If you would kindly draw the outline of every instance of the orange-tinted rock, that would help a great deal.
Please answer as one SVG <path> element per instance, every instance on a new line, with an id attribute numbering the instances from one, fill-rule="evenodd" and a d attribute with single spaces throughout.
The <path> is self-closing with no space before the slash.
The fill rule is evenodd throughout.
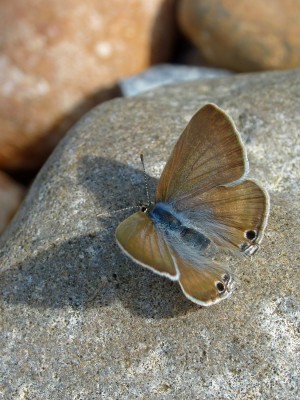
<path id="1" fill-rule="evenodd" d="M 34 168 L 41 164 L 58 141 L 70 126 L 85 112 L 99 102 L 109 99 L 119 94 L 116 83 L 119 78 L 140 72 L 151 64 L 168 59 L 172 48 L 174 13 L 172 0 L 153 0 L 149 1 L 131 0 L 63 0 L 1 0 L 0 6 L 0 167 L 7 169 Z"/>
<path id="2" fill-rule="evenodd" d="M 247 1 L 235 0 L 179 0 L 178 16 L 182 30 L 197 46 L 207 61 L 216 66 L 228 68 L 238 71 L 253 71 L 275 69 L 288 69 L 300 66 L 300 7 L 298 2 L 293 0 L 277 0 L 269 2 L 258 0 Z"/>
<path id="3" fill-rule="evenodd" d="M 0 170 L 0 234 L 2 233 L 14 215 L 18 208 L 24 196 L 25 192 L 24 188 L 23 188 L 2 172 Z"/>

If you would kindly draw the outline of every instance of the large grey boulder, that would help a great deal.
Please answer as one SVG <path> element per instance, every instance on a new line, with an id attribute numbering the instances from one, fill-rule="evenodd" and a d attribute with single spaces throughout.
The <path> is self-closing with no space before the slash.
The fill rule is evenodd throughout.
<path id="1" fill-rule="evenodd" d="M 297 314 L 299 310 L 299 178 L 300 70 L 243 75 L 202 82 L 198 81 L 174 85 L 131 98 L 110 101 L 92 110 L 64 138 L 37 177 L 22 208 L 0 241 L 1 295 L 1 386 L 4 399 L 184 399 L 294 399 L 298 396 L 297 353 L 299 338 L 297 331 Z M 235 121 L 248 150 L 251 170 L 250 176 L 258 179 L 268 188 L 271 198 L 271 210 L 268 227 L 260 251 L 251 261 L 232 258 L 230 262 L 238 282 L 237 289 L 229 299 L 209 308 L 202 308 L 185 299 L 178 285 L 136 265 L 121 253 L 114 240 L 114 231 L 117 225 L 128 213 L 104 214 L 134 204 L 145 197 L 139 154 L 143 150 L 152 188 L 176 140 L 194 112 L 207 102 L 214 102 L 227 111 Z"/>

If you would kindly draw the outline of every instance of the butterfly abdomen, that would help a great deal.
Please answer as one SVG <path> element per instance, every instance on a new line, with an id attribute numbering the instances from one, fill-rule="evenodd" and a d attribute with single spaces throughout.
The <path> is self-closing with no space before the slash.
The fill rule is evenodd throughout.
<path id="1" fill-rule="evenodd" d="M 201 233 L 189 228 L 184 227 L 180 234 L 183 241 L 184 242 L 188 245 L 190 245 L 194 247 L 197 247 L 198 250 L 202 251 L 207 248 L 210 244 L 211 242 L 207 237 L 202 234 Z"/>

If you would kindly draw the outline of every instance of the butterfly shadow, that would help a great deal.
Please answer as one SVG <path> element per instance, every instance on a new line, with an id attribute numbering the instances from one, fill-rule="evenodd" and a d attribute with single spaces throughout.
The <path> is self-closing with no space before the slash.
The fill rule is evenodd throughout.
<path id="1" fill-rule="evenodd" d="M 88 234 L 76 236 L 72 231 L 68 240 L 58 244 L 50 243 L 48 248 L 10 268 L 1 275 L 1 291 L 5 300 L 11 303 L 25 303 L 37 308 L 57 308 L 70 307 L 76 309 L 92 308 L 101 309 L 119 301 L 133 313 L 145 318 L 170 318 L 200 309 L 185 298 L 177 284 L 137 265 L 121 252 L 115 241 L 114 232 L 118 224 L 135 210 L 113 213 L 118 209 L 137 204 L 137 200 L 146 198 L 143 172 L 132 167 L 100 157 L 86 156 L 79 161 L 78 172 L 78 183 L 80 190 L 86 191 L 92 200 L 94 207 L 91 211 L 83 210 L 83 222 L 94 227 L 95 223 L 91 218 L 98 220 L 99 228 L 93 229 Z M 147 176 L 152 199 L 156 182 L 154 178 Z M 97 212 L 104 215 L 96 216 Z"/>
<path id="2" fill-rule="evenodd" d="M 110 289 L 114 294 L 114 298 L 121 301 L 124 306 L 140 316 L 154 318 L 167 318 L 200 308 L 194 305 L 184 297 L 177 283 L 161 277 L 146 269 L 139 266 L 125 255 L 116 244 L 114 233 L 119 223 L 131 214 L 137 211 L 134 209 L 117 212 L 121 209 L 134 206 L 141 201 L 147 202 L 145 182 L 146 177 L 150 198 L 153 201 L 158 180 L 143 172 L 141 164 L 139 169 L 100 157 L 87 156 L 82 158 L 81 163 L 82 178 L 79 183 L 93 196 L 95 208 L 100 210 L 98 220 L 100 225 L 99 234 L 102 238 L 104 256 L 98 263 L 105 277 L 109 279 Z M 103 295 L 96 289 L 96 303 Z M 103 186 L 108 190 L 103 191 Z M 98 175 L 101 170 L 101 176 Z"/>

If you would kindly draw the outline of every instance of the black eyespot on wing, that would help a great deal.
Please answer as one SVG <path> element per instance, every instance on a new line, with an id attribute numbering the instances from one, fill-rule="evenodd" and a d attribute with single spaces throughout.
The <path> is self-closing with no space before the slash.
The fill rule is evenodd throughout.
<path id="1" fill-rule="evenodd" d="M 250 245 L 247 243 L 242 243 L 240 246 L 240 251 L 245 255 L 249 256 L 253 256 L 257 251 L 259 247 L 257 244 L 250 244 Z"/>
<path id="2" fill-rule="evenodd" d="M 230 281 L 230 277 L 229 274 L 224 274 L 222 277 L 223 282 L 226 284 Z"/>
<path id="3" fill-rule="evenodd" d="M 245 252 L 249 247 L 248 243 L 242 243 L 240 246 L 240 250 L 241 252 Z"/>
<path id="4" fill-rule="evenodd" d="M 248 240 L 252 241 L 256 239 L 257 235 L 256 231 L 252 230 L 249 230 L 245 232 L 245 236 Z"/>
<path id="5" fill-rule="evenodd" d="M 221 282 L 216 282 L 216 286 L 219 292 L 219 293 L 223 293 L 225 291 L 225 287 L 223 283 Z"/>

